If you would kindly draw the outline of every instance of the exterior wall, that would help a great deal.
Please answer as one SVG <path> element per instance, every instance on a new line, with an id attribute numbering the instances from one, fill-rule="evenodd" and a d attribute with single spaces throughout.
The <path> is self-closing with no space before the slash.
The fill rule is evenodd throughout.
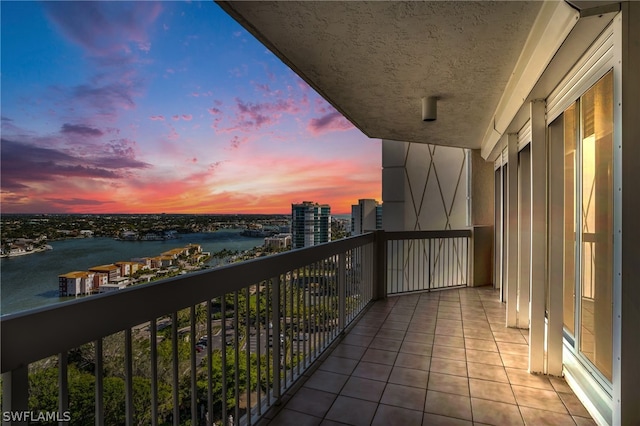
<path id="1" fill-rule="evenodd" d="M 468 194 L 467 171 L 467 150 L 460 148 L 453 148 L 416 143 L 382 140 L 382 149 L 383 177 L 382 181 L 383 203 L 383 228 L 388 231 L 461 229 L 467 227 L 467 198 Z"/>
<path id="2" fill-rule="evenodd" d="M 382 158 L 383 168 L 382 189 L 383 205 L 382 222 L 384 231 L 438 230 L 468 229 L 468 151 L 463 149 L 387 140 L 382 140 Z M 416 282 L 418 275 L 424 276 L 425 271 L 433 271 L 429 277 L 430 283 L 446 282 L 446 277 L 456 276 L 455 265 L 466 264 L 464 247 L 454 245 L 451 252 L 441 256 L 448 246 L 441 244 L 434 244 L 432 249 L 426 250 L 419 244 L 410 244 L 402 250 L 388 250 L 387 265 L 397 265 L 387 269 L 388 281 L 393 277 L 398 288 L 410 288 L 412 282 Z M 461 261 L 446 263 L 446 259 L 456 259 Z M 490 267 L 490 259 L 485 271 Z M 460 282 L 461 286 L 470 282 Z"/>

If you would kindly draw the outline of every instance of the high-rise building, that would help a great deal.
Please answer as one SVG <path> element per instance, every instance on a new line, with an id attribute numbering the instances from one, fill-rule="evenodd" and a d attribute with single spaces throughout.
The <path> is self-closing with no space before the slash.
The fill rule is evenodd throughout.
<path id="1" fill-rule="evenodd" d="M 362 234 L 363 232 L 378 229 L 382 229 L 382 205 L 373 199 L 360 199 L 356 205 L 352 205 L 351 224 L 351 234 L 353 235 Z"/>
<path id="2" fill-rule="evenodd" d="M 292 243 L 294 249 L 316 245 L 330 241 L 331 237 L 331 225 L 330 206 L 326 204 L 320 204 L 309 201 L 305 201 L 300 204 L 292 204 L 292 217 L 291 221 Z"/>

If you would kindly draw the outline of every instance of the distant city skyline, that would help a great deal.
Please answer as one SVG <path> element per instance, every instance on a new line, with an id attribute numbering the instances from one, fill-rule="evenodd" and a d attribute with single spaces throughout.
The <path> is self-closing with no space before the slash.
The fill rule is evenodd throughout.
<path id="1" fill-rule="evenodd" d="M 248 213 L 287 214 L 293 204 L 309 199 L 331 206 L 333 214 L 349 214 L 352 204 L 363 198 L 381 199 L 381 141 L 368 139 L 256 40 L 212 2 L 1 2 L 2 78 L 1 204 L 3 213 Z"/>

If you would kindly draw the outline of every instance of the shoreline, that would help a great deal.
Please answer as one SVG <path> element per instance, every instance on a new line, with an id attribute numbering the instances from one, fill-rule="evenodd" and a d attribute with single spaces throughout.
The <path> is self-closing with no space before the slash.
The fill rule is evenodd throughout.
<path id="1" fill-rule="evenodd" d="M 4 254 L 0 255 L 0 258 L 7 258 L 19 257 L 48 251 L 53 250 L 53 247 L 49 245 L 45 245 L 44 247 L 35 249 L 28 251 L 18 253 L 10 254 Z"/>

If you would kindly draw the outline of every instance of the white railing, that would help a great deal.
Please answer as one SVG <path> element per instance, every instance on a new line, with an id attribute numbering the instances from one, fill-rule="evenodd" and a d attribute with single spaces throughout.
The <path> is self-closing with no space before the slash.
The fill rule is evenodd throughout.
<path id="1" fill-rule="evenodd" d="M 13 415 L 11 424 L 27 424 L 30 416 L 54 416 L 63 423 L 107 425 L 114 424 L 254 424 L 342 332 L 372 300 L 394 293 L 428 290 L 467 283 L 470 231 L 445 231 L 437 232 L 377 232 L 204 271 L 34 310 L 4 316 L 0 319 L 3 422 Z"/>

